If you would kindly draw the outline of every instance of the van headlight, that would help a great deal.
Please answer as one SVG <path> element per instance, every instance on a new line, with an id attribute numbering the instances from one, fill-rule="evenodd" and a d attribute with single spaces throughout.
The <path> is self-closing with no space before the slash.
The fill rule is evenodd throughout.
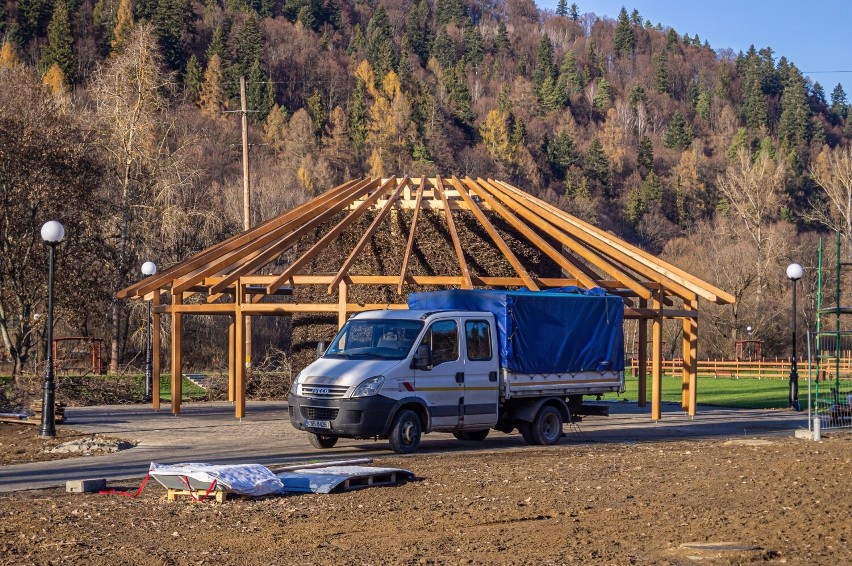
<path id="1" fill-rule="evenodd" d="M 299 385 L 299 380 L 301 376 L 300 372 L 295 378 L 292 383 L 290 389 L 290 394 L 294 395 L 298 395 Z"/>
<path id="2" fill-rule="evenodd" d="M 385 378 L 382 374 L 377 376 L 371 377 L 361 383 L 352 393 L 351 397 L 365 397 L 374 396 L 379 393 L 384 383 Z"/>

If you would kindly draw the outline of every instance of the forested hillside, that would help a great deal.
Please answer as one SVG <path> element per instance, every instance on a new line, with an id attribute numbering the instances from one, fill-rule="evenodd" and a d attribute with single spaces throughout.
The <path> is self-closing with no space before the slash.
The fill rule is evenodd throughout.
<path id="1" fill-rule="evenodd" d="M 599 18 L 580 5 L 561 2 L 556 13 L 542 11 L 530 0 L 390 0 L 368 1 L 332 0 L 22 0 L 4 2 L 0 20 L 0 230 L 0 328 L 6 355 L 25 364 L 32 356 L 44 299 L 44 255 L 37 234 L 43 220 L 61 217 L 70 235 L 60 255 L 61 323 L 71 332 L 111 339 L 113 370 L 137 355 L 139 315 L 113 299 L 114 292 L 139 278 L 138 265 L 152 257 L 164 268 L 242 228 L 239 77 L 247 78 L 254 222 L 268 218 L 346 179 L 367 175 L 466 175 L 501 178 L 659 254 L 736 295 L 734 307 L 702 307 L 700 355 L 732 355 L 733 343 L 750 325 L 770 355 L 787 353 L 789 289 L 783 268 L 792 260 L 805 264 L 803 314 L 812 318 L 817 236 L 839 229 L 848 237 L 852 217 L 852 131 L 846 94 L 840 85 L 826 88 L 803 77 L 796 65 L 766 46 L 739 53 L 714 49 L 693 30 L 677 30 L 647 21 L 628 5 L 616 19 Z M 674 325 L 666 341 L 673 350 L 677 343 Z"/>

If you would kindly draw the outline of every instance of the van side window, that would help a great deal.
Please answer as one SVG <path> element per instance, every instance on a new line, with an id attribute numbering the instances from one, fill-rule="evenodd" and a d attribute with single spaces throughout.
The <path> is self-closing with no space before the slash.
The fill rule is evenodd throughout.
<path id="1" fill-rule="evenodd" d="M 433 323 L 424 337 L 422 344 L 426 344 L 430 346 L 432 354 L 433 367 L 445 362 L 458 360 L 458 343 L 459 345 L 457 323 L 453 320 L 445 320 Z"/>
<path id="2" fill-rule="evenodd" d="M 469 320 L 465 322 L 465 327 L 467 350 L 467 358 L 471 361 L 489 361 L 492 357 L 492 352 L 490 332 L 490 326 L 488 322 L 483 320 Z"/>

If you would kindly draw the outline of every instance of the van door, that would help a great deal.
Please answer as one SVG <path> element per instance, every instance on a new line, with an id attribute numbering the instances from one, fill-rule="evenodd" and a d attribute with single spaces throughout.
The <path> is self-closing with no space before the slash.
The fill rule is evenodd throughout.
<path id="1" fill-rule="evenodd" d="M 461 403 L 464 392 L 464 382 L 463 365 L 460 359 L 460 341 L 459 322 L 456 318 L 434 321 L 427 330 L 420 344 L 429 344 L 432 354 L 433 366 L 431 370 L 416 370 L 414 387 L 418 394 L 426 403 L 430 414 L 431 430 L 457 430 L 462 420 Z"/>
<path id="2" fill-rule="evenodd" d="M 498 366 L 496 354 L 493 350 L 492 324 L 489 320 L 478 318 L 467 318 L 463 320 L 464 346 L 464 387 L 463 410 L 463 429 L 476 429 L 489 428 L 496 424 L 498 416 Z"/>

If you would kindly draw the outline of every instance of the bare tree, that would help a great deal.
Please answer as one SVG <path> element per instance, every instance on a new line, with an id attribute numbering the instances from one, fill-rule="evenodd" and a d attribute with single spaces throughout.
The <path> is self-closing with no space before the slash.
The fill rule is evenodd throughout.
<path id="1" fill-rule="evenodd" d="M 821 223 L 831 229 L 839 232 L 847 239 L 847 246 L 852 235 L 852 146 L 842 147 L 831 149 L 826 146 L 819 155 L 810 170 L 812 179 L 823 189 L 822 198 L 812 200 L 812 211 L 807 218 Z"/>

